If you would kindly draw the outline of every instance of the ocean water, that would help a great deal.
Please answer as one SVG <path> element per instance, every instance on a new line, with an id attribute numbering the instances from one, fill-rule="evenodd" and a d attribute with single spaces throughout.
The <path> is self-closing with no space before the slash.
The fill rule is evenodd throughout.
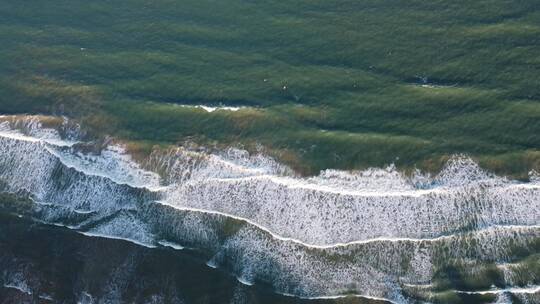
<path id="1" fill-rule="evenodd" d="M 37 116 L 1 117 L 0 130 L 0 189 L 3 193 L 0 248 L 2 297 L 8 302 L 27 301 L 98 303 L 136 302 L 221 303 L 385 302 L 400 303 L 431 302 L 458 303 L 501 302 L 536 303 L 539 295 L 540 205 L 540 185 L 536 172 L 530 171 L 530 182 L 517 181 L 490 173 L 464 155 L 454 155 L 437 175 L 420 172 L 405 174 L 392 166 L 358 171 L 326 170 L 314 177 L 303 177 L 265 154 L 252 154 L 240 149 L 204 151 L 180 147 L 156 149 L 143 159 L 135 159 L 122 142 L 113 140 L 92 150 L 87 147 L 98 144 L 87 141 L 76 125 L 66 122 L 59 128 L 46 128 Z"/>
<path id="2" fill-rule="evenodd" d="M 0 304 L 9 303 L 238 303 L 540 303 L 540 8 L 538 1 L 479 0 L 276 0 L 91 0 L 0 0 Z"/>

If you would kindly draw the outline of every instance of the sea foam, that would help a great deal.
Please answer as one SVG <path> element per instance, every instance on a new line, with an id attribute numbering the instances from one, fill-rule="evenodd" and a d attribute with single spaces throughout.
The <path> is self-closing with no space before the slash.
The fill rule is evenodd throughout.
<path id="1" fill-rule="evenodd" d="M 355 172 L 326 170 L 313 177 L 299 177 L 289 168 L 264 155 L 233 149 L 217 152 L 198 152 L 183 148 L 157 149 L 143 161 L 135 162 L 123 146 L 113 143 L 93 153 L 77 148 L 81 141 L 75 133 L 42 127 L 38 118 L 24 118 L 32 123 L 16 123 L 17 119 L 3 116 L 0 123 L 0 188 L 4 191 L 28 195 L 35 203 L 34 217 L 45 222 L 64 225 L 88 235 L 125 239 L 151 247 L 160 245 L 175 248 L 198 248 L 209 257 L 208 265 L 226 268 L 248 285 L 261 281 L 272 285 L 277 292 L 308 298 L 340 297 L 347 293 L 405 303 L 408 296 L 403 290 L 415 286 L 429 286 L 436 278 L 437 271 L 450 263 L 490 263 L 511 262 L 518 254 L 525 255 L 537 252 L 540 238 L 540 184 L 534 171 L 528 184 L 487 173 L 466 156 L 459 155 L 452 158 L 438 175 L 432 176 L 418 172 L 411 176 L 405 175 L 392 166 Z M 515 286 L 517 272 L 503 268 L 509 293 L 520 293 L 519 286 Z M 539 274 L 533 274 L 531 282 L 538 279 Z"/>

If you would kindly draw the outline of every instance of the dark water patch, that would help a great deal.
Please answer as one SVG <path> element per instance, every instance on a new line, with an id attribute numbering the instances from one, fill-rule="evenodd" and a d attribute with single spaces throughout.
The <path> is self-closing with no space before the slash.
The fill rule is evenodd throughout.
<path id="1" fill-rule="evenodd" d="M 36 303 L 72 303 L 85 300 L 139 303 L 149 302 L 158 303 L 350 303 L 386 303 L 381 301 L 371 301 L 360 299 L 326 300 L 303 300 L 292 297 L 281 296 L 262 286 L 244 286 L 234 278 L 219 270 L 207 267 L 195 252 L 174 250 L 162 247 L 154 249 L 138 246 L 126 241 L 84 236 L 68 229 L 36 223 L 28 219 L 0 213 L 0 267 L 3 271 L 0 280 L 0 302 L 5 303 L 27 302 Z M 43 298 L 51 298 L 50 302 Z"/>

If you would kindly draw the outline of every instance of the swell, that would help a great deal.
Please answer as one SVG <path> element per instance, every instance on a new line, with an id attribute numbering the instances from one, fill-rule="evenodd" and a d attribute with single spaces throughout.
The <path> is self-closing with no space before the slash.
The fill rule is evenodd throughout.
<path id="1" fill-rule="evenodd" d="M 375 191 L 339 192 L 335 188 L 330 191 L 325 186 L 318 188 L 313 184 L 288 178 L 264 174 L 249 177 L 217 178 L 193 178 L 181 184 L 173 184 L 165 191 L 154 190 L 153 198 L 164 197 L 163 202 L 179 208 L 190 208 L 194 211 L 218 212 L 223 215 L 242 219 L 281 238 L 295 240 L 306 245 L 325 247 L 381 239 L 431 239 L 463 231 L 503 225 L 535 225 L 539 217 L 540 202 L 537 198 L 540 189 L 537 185 L 508 183 L 490 179 L 463 186 L 439 186 L 428 189 L 413 189 L 386 192 Z M 4 138 L 3 168 L 20 172 L 16 176 L 3 173 L 3 180 L 15 191 L 25 190 L 33 194 L 39 202 L 62 202 L 79 202 L 71 206 L 74 211 L 91 213 L 108 199 L 93 194 L 102 192 L 111 202 L 107 205 L 113 209 L 122 206 L 119 201 L 127 202 L 131 200 L 129 191 L 136 197 L 145 192 L 132 185 L 119 182 L 109 175 L 91 173 L 77 166 L 75 158 L 68 161 L 58 153 L 50 153 L 55 149 L 42 142 Z M 34 152 L 34 157 L 20 163 L 7 156 L 24 155 Z M 363 225 L 352 225 L 359 222 Z M 310 218 L 306 220 L 306 212 Z"/>
<path id="2" fill-rule="evenodd" d="M 143 188 L 151 190 L 160 190 L 158 174 L 141 169 L 139 165 L 135 163 L 122 147 L 118 145 L 107 145 L 103 148 L 99 142 L 81 142 L 78 137 L 83 136 L 78 125 L 74 126 L 62 117 L 62 130 L 44 128 L 39 121 L 40 117 L 32 116 L 15 117 L 9 116 L 0 116 L 0 138 L 5 141 L 6 149 L 12 149 L 18 143 L 22 144 L 22 149 L 31 154 L 35 148 L 36 156 L 42 158 L 35 161 L 43 161 L 48 158 L 55 159 L 53 161 L 62 163 L 65 167 L 72 168 L 86 175 L 103 177 L 114 183 L 128 185 L 135 188 Z M 84 150 L 96 150 L 93 153 Z M 61 134 L 67 134 L 65 139 Z"/>
<path id="3" fill-rule="evenodd" d="M 536 186 L 527 186 L 508 184 L 494 184 L 490 181 L 447 188 L 442 187 L 429 190 L 412 190 L 407 193 L 393 193 L 372 195 L 330 192 L 323 189 L 308 188 L 297 185 L 291 188 L 272 177 L 257 177 L 238 180 L 208 179 L 186 183 L 173 190 L 165 199 L 168 204 L 182 208 L 188 207 L 200 210 L 216 211 L 246 219 L 265 227 L 281 236 L 298 239 L 306 243 L 323 246 L 335 243 L 346 243 L 383 237 L 404 238 L 433 238 L 465 230 L 478 229 L 498 225 L 536 225 L 540 216 L 540 188 Z"/>
<path id="4" fill-rule="evenodd" d="M 339 247 L 344 247 L 375 242 L 432 242 L 457 237 L 464 234 L 472 232 L 480 232 L 492 229 L 504 229 L 515 230 L 531 228 L 532 229 L 540 229 L 540 225 L 492 225 L 481 228 L 477 228 L 473 230 L 458 231 L 450 234 L 438 236 L 431 238 L 419 238 L 397 237 L 381 237 L 352 241 L 345 243 L 334 243 L 322 245 L 307 243 L 299 239 L 278 235 L 268 228 L 257 223 L 249 219 L 217 211 L 187 207 L 180 207 L 168 204 L 161 201 L 155 201 L 157 203 L 172 207 L 176 210 L 187 212 L 200 213 L 210 215 L 214 215 L 228 219 L 232 219 L 245 224 L 249 225 L 266 233 L 276 240 L 284 242 L 291 242 L 308 248 L 319 249 L 327 249 Z"/>

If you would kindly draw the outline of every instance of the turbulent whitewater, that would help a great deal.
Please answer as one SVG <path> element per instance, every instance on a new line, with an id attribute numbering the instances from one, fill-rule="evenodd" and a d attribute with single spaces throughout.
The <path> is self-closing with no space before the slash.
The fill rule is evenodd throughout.
<path id="1" fill-rule="evenodd" d="M 198 248 L 208 257 L 208 266 L 225 268 L 246 284 L 267 283 L 280 293 L 309 298 L 354 295 L 386 299 L 400 304 L 416 297 L 428 301 L 443 291 L 493 294 L 500 299 L 510 296 L 533 302 L 539 299 L 540 272 L 524 271 L 530 263 L 537 264 L 540 245 L 540 178 L 532 171 L 529 182 L 520 182 L 489 174 L 466 156 L 454 156 L 437 176 L 417 172 L 409 177 L 391 167 L 370 169 L 358 172 L 327 170 L 312 178 L 297 177 L 292 170 L 263 155 L 253 155 L 238 149 L 216 152 L 199 152 L 180 147 L 156 150 L 143 160 L 134 161 L 122 144 L 113 140 L 99 145 L 85 140 L 79 128 L 65 119 L 51 128 L 44 127 L 41 117 L 20 117 L 0 117 L 0 191 L 29 197 L 35 203 L 29 213 L 38 220 L 71 228 L 87 235 L 126 239 L 145 246 L 167 246 L 175 248 Z M 495 271 L 499 285 L 478 289 L 461 290 L 445 281 L 444 273 L 451 266 L 463 274 L 490 282 L 491 275 L 486 269 Z M 32 286 L 24 286 L 30 293 Z"/>

